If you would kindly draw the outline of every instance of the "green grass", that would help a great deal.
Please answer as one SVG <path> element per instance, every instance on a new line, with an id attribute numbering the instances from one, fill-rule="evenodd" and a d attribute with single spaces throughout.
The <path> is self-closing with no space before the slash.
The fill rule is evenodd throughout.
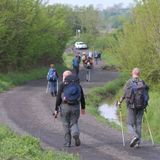
<path id="1" fill-rule="evenodd" d="M 155 91 L 150 91 L 150 96 L 149 105 L 147 109 L 147 118 L 152 132 L 154 140 L 159 143 L 160 143 L 160 133 L 159 135 L 160 127 L 159 123 L 160 119 L 160 103 L 159 103 L 160 101 L 159 92 Z M 146 119 L 144 118 L 143 135 L 145 138 L 150 139 L 150 138 L 147 126 Z"/>
<path id="2" fill-rule="evenodd" d="M 48 67 L 44 67 L 42 68 L 34 69 L 27 72 L 10 72 L 6 74 L 2 74 L 1 72 L 0 77 L 0 92 L 2 92 L 14 87 L 18 85 L 21 85 L 29 81 L 34 80 L 40 79 L 42 78 L 46 78 L 47 73 L 48 71 Z M 57 68 L 58 73 L 62 74 L 62 70 L 63 71 L 65 67 L 61 65 L 56 65 L 56 70 Z"/>
<path id="3" fill-rule="evenodd" d="M 38 139 L 30 136 L 29 135 L 23 136 L 21 136 L 21 137 L 17 135 L 9 129 L 1 125 L 0 126 L 0 160 L 54 160 L 77 160 L 79 159 L 78 156 L 74 156 L 74 155 L 56 151 L 50 150 L 44 150 L 40 147 L 40 143 Z"/>
<path id="4" fill-rule="evenodd" d="M 71 51 L 71 53 L 67 53 L 69 54 L 65 53 L 63 54 L 63 58 L 65 66 L 68 68 L 72 68 L 72 61 L 74 57 L 74 55 Z"/>
<path id="5" fill-rule="evenodd" d="M 113 56 L 115 55 L 112 55 L 112 53 L 105 51 L 104 51 L 102 55 L 102 59 L 106 61 L 104 62 L 108 65 L 114 65 L 118 66 L 119 64 L 118 60 Z"/>
<path id="6" fill-rule="evenodd" d="M 89 91 L 86 97 L 86 105 L 87 111 L 91 113 L 93 115 L 100 121 L 104 123 L 110 124 L 113 127 L 120 128 L 116 124 L 108 121 L 99 114 L 98 109 L 98 108 L 102 102 L 106 101 L 106 99 L 110 99 L 110 101 L 114 101 L 112 100 L 115 99 L 115 95 L 118 94 L 118 93 L 120 89 L 123 85 L 126 78 L 125 79 L 125 75 L 120 75 L 118 79 L 115 80 L 108 83 L 102 87 L 97 87 L 89 90 Z"/>

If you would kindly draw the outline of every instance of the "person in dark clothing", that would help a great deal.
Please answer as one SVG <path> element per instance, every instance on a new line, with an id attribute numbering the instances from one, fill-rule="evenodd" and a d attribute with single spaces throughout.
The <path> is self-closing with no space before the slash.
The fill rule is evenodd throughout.
<path id="1" fill-rule="evenodd" d="M 139 146 L 141 142 L 141 130 L 142 120 L 145 109 L 145 108 L 147 104 L 142 106 L 143 107 L 139 109 L 134 102 L 135 100 L 135 98 L 131 98 L 134 96 L 131 96 L 133 91 L 131 90 L 130 90 L 132 83 L 143 83 L 141 84 L 146 86 L 145 87 L 148 91 L 148 87 L 149 86 L 145 85 L 144 81 L 140 79 L 140 72 L 139 68 L 134 68 L 132 71 L 132 78 L 127 81 L 124 87 L 124 95 L 123 95 L 118 103 L 118 105 L 119 107 L 124 99 L 126 100 L 128 119 L 128 129 L 130 133 L 131 136 L 130 147 L 134 147 L 136 144 L 139 148 Z"/>
<path id="2" fill-rule="evenodd" d="M 57 87 L 58 75 L 57 71 L 54 66 L 54 64 L 50 64 L 50 66 L 49 70 L 47 74 L 48 85 L 47 86 L 50 92 L 51 96 L 56 96 L 57 94 Z"/>
<path id="3" fill-rule="evenodd" d="M 79 69 L 81 58 L 79 54 L 77 54 L 73 59 L 72 61 L 73 71 L 78 78 L 79 70 Z"/>
<path id="4" fill-rule="evenodd" d="M 55 111 L 54 114 L 56 118 L 59 112 L 60 112 L 61 119 L 62 121 L 65 134 L 65 141 L 64 146 L 69 147 L 71 146 L 71 141 L 72 137 L 73 137 L 75 141 L 75 145 L 78 146 L 81 144 L 79 136 L 80 134 L 78 123 L 78 120 L 80 116 L 80 111 L 81 113 L 81 114 L 85 114 L 85 100 L 82 87 L 81 86 L 79 83 L 79 79 L 76 78 L 78 77 L 73 76 L 72 72 L 70 71 L 65 71 L 63 74 L 63 82 L 60 84 L 56 101 Z M 65 87 L 67 86 L 66 82 L 72 80 L 74 79 L 74 81 L 78 81 L 77 84 L 80 88 L 81 95 L 80 100 L 73 104 L 70 104 L 63 100 L 63 96 Z"/>

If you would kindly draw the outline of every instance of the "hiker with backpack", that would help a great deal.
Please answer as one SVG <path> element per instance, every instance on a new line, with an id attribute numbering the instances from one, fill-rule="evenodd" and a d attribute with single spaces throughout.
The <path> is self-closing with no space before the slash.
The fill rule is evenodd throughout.
<path id="1" fill-rule="evenodd" d="M 124 87 L 124 94 L 118 102 L 118 106 L 121 106 L 121 104 L 124 99 L 126 100 L 128 119 L 128 129 L 131 135 L 130 147 L 134 147 L 136 144 L 139 148 L 141 141 L 141 128 L 143 115 L 146 110 L 146 106 L 147 108 L 149 98 L 148 93 L 149 88 L 145 83 L 144 81 L 140 79 L 140 69 L 138 68 L 134 68 L 132 71 L 132 78 L 127 81 Z"/>
<path id="2" fill-rule="evenodd" d="M 54 64 L 50 64 L 50 68 L 47 75 L 48 84 L 47 87 L 49 90 L 52 97 L 53 95 L 53 97 L 57 95 L 57 88 L 58 74 L 55 68 L 54 69 Z"/>
<path id="3" fill-rule="evenodd" d="M 75 141 L 75 146 L 80 146 L 81 143 L 79 138 L 80 134 L 78 123 L 78 120 L 80 116 L 80 111 L 81 113 L 81 114 L 85 114 L 85 101 L 83 91 L 81 86 L 79 83 L 79 79 L 75 76 L 73 75 L 71 71 L 65 71 L 63 74 L 63 82 L 60 84 L 56 101 L 55 111 L 54 114 L 55 118 L 57 118 L 57 116 L 60 112 L 61 119 L 62 121 L 65 134 L 64 138 L 65 140 L 64 146 L 66 147 L 70 147 L 71 146 L 71 142 L 72 136 Z"/>
<path id="4" fill-rule="evenodd" d="M 81 57 L 77 54 L 73 59 L 72 61 L 73 71 L 74 72 L 77 77 L 79 73 L 79 67 L 81 59 Z"/>

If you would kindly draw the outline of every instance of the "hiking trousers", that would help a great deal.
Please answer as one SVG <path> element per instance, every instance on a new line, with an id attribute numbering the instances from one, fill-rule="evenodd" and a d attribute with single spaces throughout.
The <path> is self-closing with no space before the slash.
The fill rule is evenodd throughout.
<path id="1" fill-rule="evenodd" d="M 49 82 L 49 90 L 51 94 L 56 95 L 57 93 L 57 81 L 53 82 Z"/>
<path id="2" fill-rule="evenodd" d="M 131 138 L 136 137 L 139 139 L 139 143 L 140 143 L 141 137 L 141 132 L 142 120 L 144 112 L 144 111 L 143 109 L 139 110 L 138 110 L 134 108 L 129 108 L 128 106 L 128 129 L 131 135 Z"/>
<path id="3" fill-rule="evenodd" d="M 61 107 L 61 118 L 63 125 L 64 131 L 65 137 L 64 135 L 65 143 L 67 143 L 71 144 L 71 137 L 74 136 L 79 136 L 80 132 L 79 131 L 78 120 L 80 116 L 80 105 L 78 104 L 74 105 L 62 104 Z"/>
<path id="4" fill-rule="evenodd" d="M 76 76 L 78 76 L 79 72 L 79 66 L 77 67 L 73 67 L 73 71 Z"/>

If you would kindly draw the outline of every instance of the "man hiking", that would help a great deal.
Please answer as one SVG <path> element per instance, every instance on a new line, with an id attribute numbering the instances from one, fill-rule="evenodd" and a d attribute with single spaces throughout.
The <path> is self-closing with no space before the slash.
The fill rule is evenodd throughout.
<path id="1" fill-rule="evenodd" d="M 79 67 L 80 63 L 81 60 L 79 55 L 77 53 L 76 55 L 73 59 L 72 61 L 73 71 L 78 78 L 79 71 Z"/>
<path id="2" fill-rule="evenodd" d="M 127 109 L 128 113 L 128 129 L 131 135 L 130 147 L 134 147 L 136 144 L 139 148 L 141 141 L 141 130 L 142 118 L 147 105 L 148 105 L 149 96 L 148 95 L 148 87 L 143 80 L 140 79 L 140 72 L 139 68 L 134 68 L 132 71 L 132 78 L 127 81 L 124 87 L 124 95 L 123 95 L 118 103 L 119 107 L 124 99 L 126 100 Z"/>
<path id="3" fill-rule="evenodd" d="M 57 88 L 58 74 L 55 68 L 54 69 L 54 64 L 50 64 L 50 68 L 47 75 L 48 85 L 47 86 L 49 90 L 51 95 L 54 96 L 58 95 L 57 94 Z"/>
<path id="4" fill-rule="evenodd" d="M 73 75 L 71 71 L 65 71 L 63 74 L 63 81 L 60 85 L 58 92 L 57 99 L 56 98 L 55 114 L 54 112 L 55 117 L 55 119 L 60 111 L 61 121 L 62 119 L 62 121 L 65 134 L 64 139 L 65 137 L 65 141 L 64 146 L 66 147 L 70 147 L 71 145 L 71 141 L 72 137 L 74 138 L 76 147 L 77 146 L 80 146 L 81 142 L 80 141 L 79 135 L 80 135 L 78 124 L 78 120 L 80 115 L 80 110 L 81 112 L 81 114 L 85 114 L 85 101 L 83 92 L 82 88 L 79 83 L 79 79 L 77 79 L 77 77 Z"/>

